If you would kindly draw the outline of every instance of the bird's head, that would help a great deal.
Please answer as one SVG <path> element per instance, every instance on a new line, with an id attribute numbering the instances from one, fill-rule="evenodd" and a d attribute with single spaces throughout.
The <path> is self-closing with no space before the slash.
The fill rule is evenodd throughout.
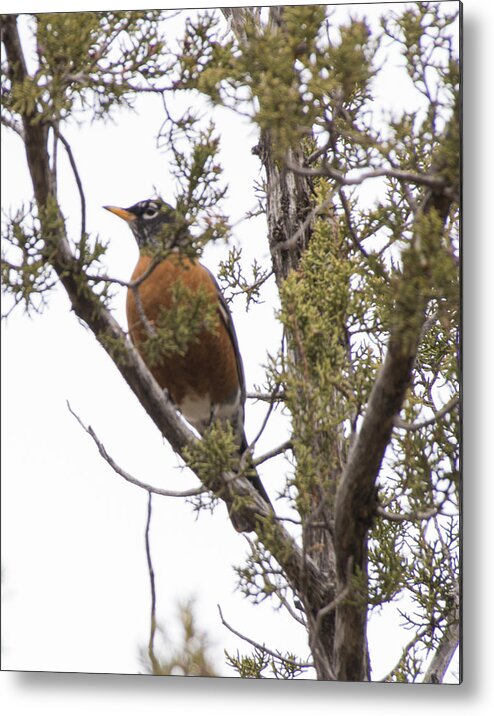
<path id="1" fill-rule="evenodd" d="M 172 249 L 179 246 L 186 234 L 183 223 L 179 221 L 176 211 L 169 204 L 158 198 L 141 201 L 127 208 L 123 208 L 112 206 L 103 207 L 123 219 L 129 224 L 140 249 Z"/>

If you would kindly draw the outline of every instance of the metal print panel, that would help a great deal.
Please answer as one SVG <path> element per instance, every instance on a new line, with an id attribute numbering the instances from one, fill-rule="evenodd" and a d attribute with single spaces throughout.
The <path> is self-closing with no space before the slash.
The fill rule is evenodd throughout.
<path id="1" fill-rule="evenodd" d="M 14 14 L 2 16 L 2 161 L 10 180 L 2 186 L 4 358 L 2 667 L 6 670 L 140 674 L 292 680 L 460 683 L 460 590 L 460 43 L 461 3 L 450 1 Z"/>

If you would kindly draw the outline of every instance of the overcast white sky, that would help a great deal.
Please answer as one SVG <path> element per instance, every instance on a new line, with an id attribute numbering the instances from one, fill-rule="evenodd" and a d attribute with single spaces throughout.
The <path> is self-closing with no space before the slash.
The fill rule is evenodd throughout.
<path id="1" fill-rule="evenodd" d="M 93 336 L 77 323 L 61 290 L 56 292 L 44 314 L 30 319 L 17 311 L 3 327 L 2 356 L 2 626 L 2 667 L 12 669 L 135 673 L 141 670 L 138 650 L 147 643 L 150 599 L 144 544 L 147 494 L 118 478 L 100 458 L 94 445 L 66 409 L 66 399 L 85 422 L 91 424 L 115 460 L 138 478 L 173 490 L 196 483 L 177 467 L 178 462 Z M 223 648 L 248 652 L 249 648 L 220 626 L 216 606 L 220 602 L 225 616 L 234 627 L 273 647 L 307 655 L 305 634 L 268 605 L 253 608 L 234 590 L 235 579 L 231 565 L 241 563 L 246 541 L 233 531 L 222 508 L 195 521 L 191 507 L 180 500 L 154 498 L 152 551 L 157 579 L 158 618 L 173 637 L 177 601 L 195 595 L 198 622 L 213 638 L 212 658 L 225 675 Z M 88 231 L 111 241 L 106 259 L 111 275 L 127 279 L 133 268 L 138 250 L 127 227 L 101 208 L 105 204 L 128 205 L 153 194 L 155 185 L 166 199 L 172 192 L 165 156 L 156 150 L 155 137 L 161 121 L 159 99 L 148 97 L 137 114 L 121 114 L 116 124 L 72 126 L 64 131 L 74 151 L 86 192 Z M 256 131 L 225 112 L 221 112 L 222 161 L 230 188 L 227 208 L 234 221 L 254 205 L 252 181 L 259 176 L 259 161 L 249 152 L 256 141 Z M 261 380 L 266 351 L 276 348 L 280 333 L 268 304 L 245 313 L 242 301 L 232 307 L 250 388 Z M 2 130 L 2 207 L 9 208 L 29 199 L 31 189 L 19 139 Z M 376 678 L 385 673 L 399 657 L 399 646 L 386 637 L 395 630 L 392 615 L 370 626 Z M 244 252 L 246 267 L 252 257 L 267 259 L 264 227 L 261 219 L 237 226 L 234 239 Z M 66 163 L 60 180 L 62 207 L 77 232 L 79 224 L 78 195 Z M 283 438 L 283 421 L 278 419 L 258 447 L 259 453 Z M 208 247 L 203 261 L 213 270 L 228 251 L 225 246 Z M 386 85 L 396 103 L 413 101 L 389 74 Z M 264 408 L 247 405 L 247 433 L 251 438 Z M 1 11 L 30 11 L 32 4 L 19 2 L 0 2 Z M 465 10 L 477 13 L 475 32 L 482 35 L 479 2 L 467 0 Z M 93 9 L 53 2 L 40 4 L 42 10 Z M 123 289 L 115 302 L 117 318 L 125 325 Z M 372 6 L 353 6 L 353 12 L 370 11 Z M 119 2 L 115 8 L 136 7 L 136 3 Z M 265 480 L 270 495 L 276 495 L 276 486 Z"/>

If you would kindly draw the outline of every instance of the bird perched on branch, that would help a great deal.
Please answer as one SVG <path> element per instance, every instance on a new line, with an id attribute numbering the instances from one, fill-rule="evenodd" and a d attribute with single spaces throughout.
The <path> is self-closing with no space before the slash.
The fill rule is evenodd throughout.
<path id="1" fill-rule="evenodd" d="M 130 227 L 139 247 L 139 259 L 131 277 L 126 306 L 130 336 L 160 386 L 168 395 L 189 423 L 202 435 L 214 421 L 229 422 L 233 428 L 240 456 L 247 448 L 244 426 L 245 381 L 242 361 L 230 311 L 214 277 L 198 260 L 191 249 L 192 237 L 174 209 L 161 199 L 148 199 L 127 208 L 108 206 L 103 207 L 126 221 Z M 271 503 L 256 471 L 251 469 L 246 476 L 267 503 Z M 153 346 L 153 335 L 165 332 L 163 326 L 168 326 L 168 349 L 158 337 Z M 235 527 L 242 532 L 241 526 L 232 519 Z"/>

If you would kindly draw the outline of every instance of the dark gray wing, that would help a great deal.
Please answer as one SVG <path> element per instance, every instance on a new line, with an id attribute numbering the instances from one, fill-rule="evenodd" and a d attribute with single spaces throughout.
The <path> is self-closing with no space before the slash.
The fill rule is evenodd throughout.
<path id="1" fill-rule="evenodd" d="M 233 344 L 235 352 L 238 376 L 241 393 L 241 399 L 242 407 L 245 402 L 246 396 L 245 376 L 243 366 L 243 362 L 239 348 L 238 341 L 231 313 L 223 294 L 213 274 L 205 267 L 216 289 L 219 302 L 219 312 L 223 323 L 227 330 Z"/>

